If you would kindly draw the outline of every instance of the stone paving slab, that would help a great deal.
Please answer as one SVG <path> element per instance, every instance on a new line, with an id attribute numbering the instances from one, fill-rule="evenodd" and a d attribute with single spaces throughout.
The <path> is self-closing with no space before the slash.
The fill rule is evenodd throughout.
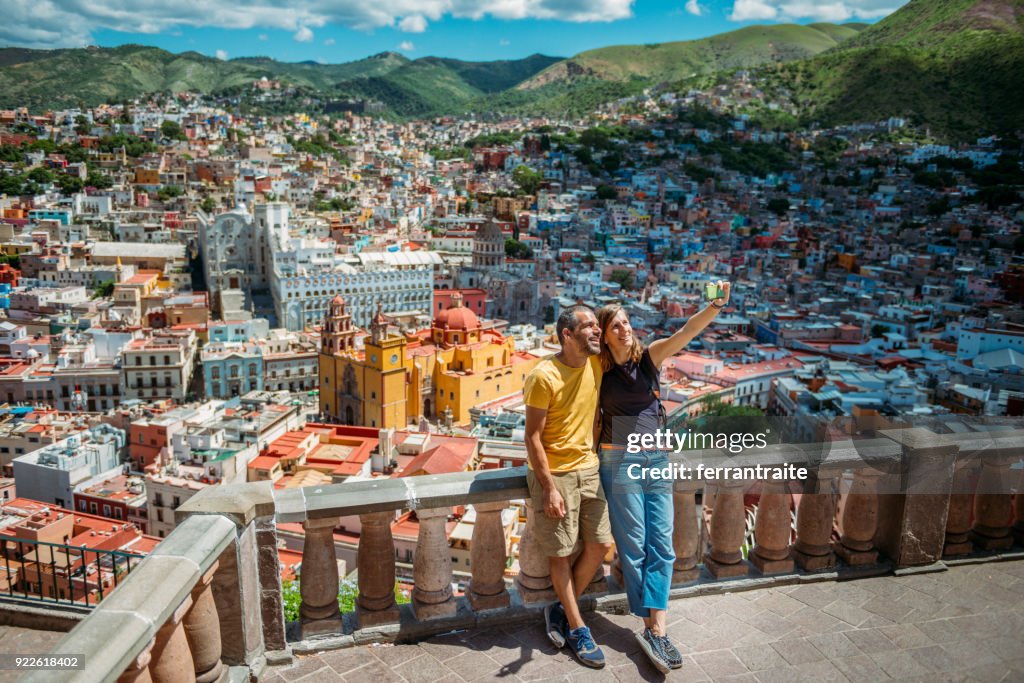
<path id="1" fill-rule="evenodd" d="M 12 626 L 0 626 L 0 652 L 7 654 L 44 654 L 49 652 L 65 634 L 63 632 L 38 630 Z M 0 670 L 0 683 L 12 683 L 20 678 L 24 672 L 20 672 L 8 670 Z"/>
<path id="2" fill-rule="evenodd" d="M 296 657 L 291 665 L 269 668 L 262 683 L 357 681 L 364 683 L 463 683 L 471 681 L 575 681 L 621 683 L 644 681 L 748 681 L 755 683 L 807 681 L 1024 681 L 1024 561 L 955 566 L 944 572 L 919 575 L 874 577 L 855 581 L 772 587 L 748 592 L 686 598 L 669 603 L 669 630 L 684 656 L 684 667 L 664 677 L 643 657 L 632 634 L 641 624 L 636 617 L 598 613 L 588 615 L 587 620 L 606 655 L 607 666 L 600 672 L 582 668 L 565 650 L 558 652 L 545 639 L 542 622 L 448 634 L 411 645 L 372 645 Z"/>

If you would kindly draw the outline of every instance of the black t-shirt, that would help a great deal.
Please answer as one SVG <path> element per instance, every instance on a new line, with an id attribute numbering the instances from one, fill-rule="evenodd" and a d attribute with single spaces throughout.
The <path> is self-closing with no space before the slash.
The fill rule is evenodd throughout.
<path id="1" fill-rule="evenodd" d="M 601 443 L 626 446 L 629 433 L 653 433 L 661 427 L 660 401 L 652 390 L 652 384 L 657 381 L 657 370 L 646 349 L 639 362 L 628 360 L 624 364 L 615 366 L 603 376 L 600 395 L 600 404 L 602 419 Z"/>

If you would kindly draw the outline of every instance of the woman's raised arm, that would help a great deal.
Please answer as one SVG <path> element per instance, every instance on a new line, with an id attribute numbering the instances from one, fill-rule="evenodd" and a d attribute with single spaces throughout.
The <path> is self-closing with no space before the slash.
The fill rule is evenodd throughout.
<path id="1" fill-rule="evenodd" d="M 665 360 L 679 352 L 691 341 L 699 335 L 728 303 L 731 291 L 731 283 L 719 280 L 718 285 L 724 289 L 724 297 L 714 299 L 703 309 L 689 319 L 684 326 L 669 337 L 652 342 L 649 347 L 649 354 L 655 366 L 659 368 Z"/>

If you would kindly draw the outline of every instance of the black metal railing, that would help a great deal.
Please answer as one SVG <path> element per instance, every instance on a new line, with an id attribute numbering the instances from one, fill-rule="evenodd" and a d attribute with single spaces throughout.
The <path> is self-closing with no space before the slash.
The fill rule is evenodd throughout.
<path id="1" fill-rule="evenodd" d="M 0 538 L 0 581 L 4 582 L 0 595 L 0 601 L 4 598 L 93 607 L 121 582 L 145 555 L 118 550 L 108 550 L 10 537 Z"/>

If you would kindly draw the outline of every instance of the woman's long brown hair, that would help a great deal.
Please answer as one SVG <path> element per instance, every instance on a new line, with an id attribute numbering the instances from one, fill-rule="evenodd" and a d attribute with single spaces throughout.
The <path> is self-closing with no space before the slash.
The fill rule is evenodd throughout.
<path id="1" fill-rule="evenodd" d="M 606 341 L 609 327 L 617 314 L 622 311 L 628 321 L 628 315 L 620 304 L 608 304 L 600 309 L 596 314 L 601 332 L 601 350 L 599 358 L 604 372 L 610 371 L 616 364 Z M 635 362 L 639 362 L 642 356 L 644 348 L 634 331 L 632 344 L 629 354 L 629 359 Z"/>

